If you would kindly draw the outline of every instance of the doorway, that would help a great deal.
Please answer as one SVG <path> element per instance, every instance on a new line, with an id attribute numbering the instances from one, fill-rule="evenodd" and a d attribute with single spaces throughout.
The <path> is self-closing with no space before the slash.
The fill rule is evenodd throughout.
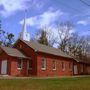
<path id="1" fill-rule="evenodd" d="M 77 65 L 74 65 L 74 74 L 77 75 L 78 73 L 78 69 Z"/>
<path id="2" fill-rule="evenodd" d="M 3 60 L 1 64 L 1 74 L 5 75 L 6 73 L 7 75 L 7 60 Z"/>

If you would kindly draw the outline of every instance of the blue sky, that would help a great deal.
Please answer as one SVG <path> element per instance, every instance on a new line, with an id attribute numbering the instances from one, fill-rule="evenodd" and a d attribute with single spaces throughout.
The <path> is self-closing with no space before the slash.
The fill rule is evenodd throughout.
<path id="1" fill-rule="evenodd" d="M 54 28 L 55 23 L 58 22 L 65 21 L 69 20 L 69 21 L 73 22 L 74 26 L 74 32 L 78 32 L 80 36 L 81 35 L 90 35 L 90 7 L 84 4 L 78 0 L 0 0 L 0 18 L 2 22 L 3 28 L 4 30 L 8 32 L 12 32 L 15 36 L 15 38 L 18 38 L 18 34 L 22 29 L 22 25 L 24 17 L 24 12 L 26 8 L 27 10 L 27 15 L 26 19 L 27 23 L 27 29 L 31 36 L 32 37 L 34 37 L 35 34 L 40 27 L 46 26 Z M 89 5 L 90 1 L 89 0 L 83 0 L 86 1 Z M 54 31 L 55 33 L 57 32 L 55 31 Z"/>

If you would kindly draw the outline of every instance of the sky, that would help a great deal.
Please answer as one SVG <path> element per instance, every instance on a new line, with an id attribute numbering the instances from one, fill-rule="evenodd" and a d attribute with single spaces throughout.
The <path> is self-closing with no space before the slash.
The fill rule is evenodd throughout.
<path id="1" fill-rule="evenodd" d="M 35 37 L 35 33 L 36 33 L 38 29 L 44 26 L 48 26 L 48 27 L 52 28 L 52 29 L 56 36 L 57 34 L 57 32 L 53 29 L 55 25 L 57 22 L 68 21 L 72 22 L 74 27 L 73 26 L 73 31 L 79 33 L 79 35 L 90 35 L 90 6 L 87 5 L 83 3 L 79 0 L 0 0 L 0 19 L 2 22 L 2 28 L 7 32 L 13 33 L 14 34 L 16 39 L 18 38 L 19 32 L 21 32 L 22 28 L 23 21 L 25 12 L 27 9 L 26 18 L 27 29 L 30 34 L 31 38 Z M 82 0 L 84 1 L 90 5 L 90 0 Z"/>

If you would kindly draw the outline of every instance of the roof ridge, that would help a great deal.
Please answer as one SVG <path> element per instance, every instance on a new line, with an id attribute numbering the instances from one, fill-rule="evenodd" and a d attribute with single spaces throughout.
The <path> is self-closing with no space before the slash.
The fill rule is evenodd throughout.
<path id="1" fill-rule="evenodd" d="M 57 48 L 45 45 L 40 43 L 36 41 L 29 41 L 21 40 L 29 43 L 35 43 L 46 47 L 58 50 L 64 53 L 66 53 Z"/>
<path id="2" fill-rule="evenodd" d="M 49 54 L 63 57 L 72 58 L 71 56 L 64 52 L 59 49 L 58 49 L 54 47 L 47 46 L 37 42 L 31 41 L 20 40 L 23 42 L 33 49 L 34 50 L 39 51 L 37 52 L 41 52 Z"/>

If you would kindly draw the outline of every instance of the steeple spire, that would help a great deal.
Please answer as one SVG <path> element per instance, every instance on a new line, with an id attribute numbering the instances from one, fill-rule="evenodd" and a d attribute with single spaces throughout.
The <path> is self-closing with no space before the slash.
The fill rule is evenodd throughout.
<path id="1" fill-rule="evenodd" d="M 23 25 L 23 32 L 27 32 L 26 21 L 26 15 L 27 11 L 25 10 L 24 18 Z"/>
<path id="2" fill-rule="evenodd" d="M 23 40 L 30 41 L 30 35 L 27 31 L 26 19 L 26 15 L 27 11 L 25 10 L 23 23 L 23 27 L 22 30 L 19 35 L 19 38 Z"/>

